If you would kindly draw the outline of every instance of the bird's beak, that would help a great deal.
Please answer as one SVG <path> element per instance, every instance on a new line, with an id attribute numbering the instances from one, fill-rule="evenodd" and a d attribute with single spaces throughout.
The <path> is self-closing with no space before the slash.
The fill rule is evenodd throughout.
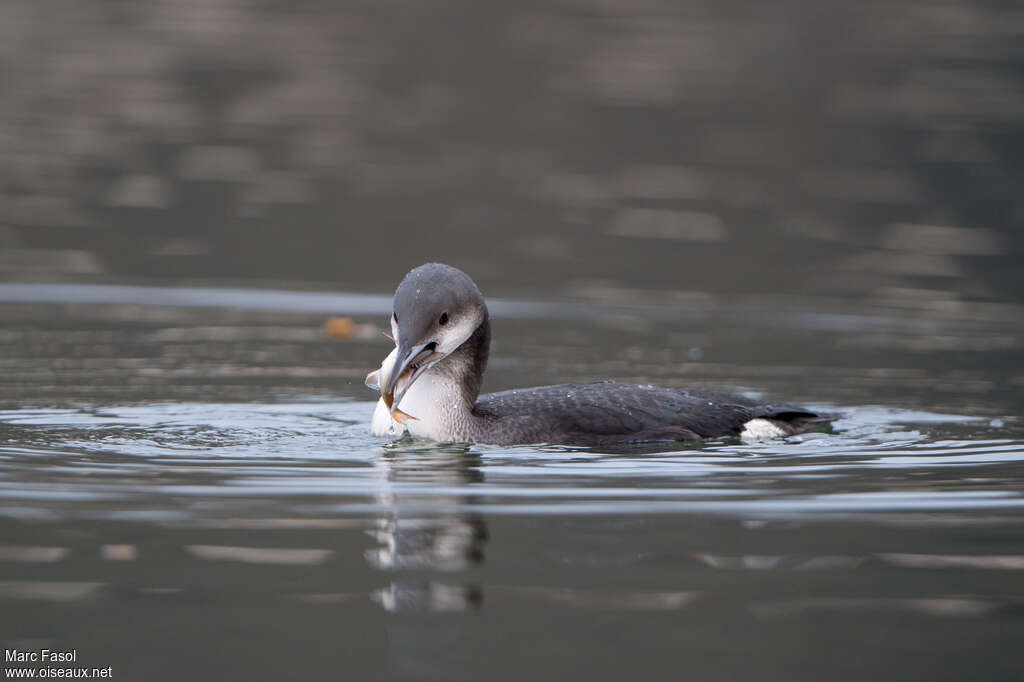
<path id="1" fill-rule="evenodd" d="M 445 356 L 437 351 L 435 342 L 410 346 L 399 344 L 396 362 L 396 369 L 390 375 L 387 382 L 382 391 L 382 396 L 394 415 L 402 398 L 414 382 L 432 365 Z"/>

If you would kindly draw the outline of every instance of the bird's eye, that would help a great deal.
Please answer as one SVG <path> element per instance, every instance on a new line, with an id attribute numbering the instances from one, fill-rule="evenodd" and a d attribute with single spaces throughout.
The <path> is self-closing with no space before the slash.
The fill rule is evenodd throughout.
<path id="1" fill-rule="evenodd" d="M 441 314 L 439 321 L 439 326 L 443 326 L 447 324 L 449 320 L 449 315 L 447 311 L 446 311 Z"/>
<path id="2" fill-rule="evenodd" d="M 396 323 L 398 322 L 398 319 L 397 312 L 393 312 L 393 318 Z"/>

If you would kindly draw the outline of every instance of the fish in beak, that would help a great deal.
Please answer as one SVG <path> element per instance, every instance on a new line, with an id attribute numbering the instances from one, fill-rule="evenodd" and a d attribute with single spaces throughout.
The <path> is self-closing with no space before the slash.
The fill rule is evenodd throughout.
<path id="1" fill-rule="evenodd" d="M 369 373 L 364 382 L 367 387 L 376 391 L 382 391 L 382 386 L 386 386 L 391 379 L 398 351 L 397 347 L 386 357 L 379 369 Z M 395 422 L 404 425 L 407 420 L 417 420 L 417 418 L 402 411 L 395 406 L 393 393 L 382 393 L 381 397 Z"/>
<path id="2" fill-rule="evenodd" d="M 381 375 L 382 397 L 394 416 L 399 411 L 398 406 L 402 398 L 415 381 L 430 367 L 445 356 L 437 351 L 437 342 L 430 342 L 412 346 L 400 343 L 395 354 L 397 370 L 385 378 Z"/>

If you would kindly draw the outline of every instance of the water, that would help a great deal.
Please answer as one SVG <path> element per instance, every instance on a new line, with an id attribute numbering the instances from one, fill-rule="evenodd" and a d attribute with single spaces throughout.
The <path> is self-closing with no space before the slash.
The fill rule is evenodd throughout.
<path id="1" fill-rule="evenodd" d="M 0 10 L 0 638 L 5 649 L 77 648 L 80 665 L 112 668 L 117 680 L 802 680 L 1024 680 L 1024 518 L 1021 507 L 1024 452 L 1024 229 L 1024 17 L 1016 3 L 981 0 L 892 0 L 882 3 L 727 0 L 573 0 L 566 2 L 187 0 L 3 0 Z M 840 412 L 833 431 L 762 443 L 719 442 L 613 449 L 455 447 L 369 438 L 370 394 L 362 380 L 388 352 L 384 322 L 395 285 L 408 269 L 434 259 L 468 271 L 491 302 L 495 340 L 484 390 L 604 378 L 665 385 L 727 387 Z M 354 317 L 351 338 L 327 338 L 327 315 Z"/>
<path id="2" fill-rule="evenodd" d="M 1016 646 L 1024 632 L 1024 493 L 1024 431 L 1019 420 L 1019 377 L 1000 369 L 1021 352 L 1017 340 L 995 351 L 981 342 L 1015 332 L 1016 320 L 903 317 L 876 310 L 850 310 L 833 301 L 773 301 L 774 317 L 741 300 L 684 317 L 647 308 L 575 306 L 572 319 L 558 320 L 559 301 L 498 301 L 490 389 L 601 376 L 674 385 L 726 385 L 788 397 L 842 413 L 831 431 L 757 443 L 661 444 L 637 448 L 501 447 L 381 440 L 367 434 L 373 396 L 360 383 L 389 347 L 379 332 L 384 313 L 357 318 L 361 334 L 349 340 L 328 340 L 314 297 L 302 292 L 223 292 L 237 307 L 224 307 L 204 291 L 144 289 L 157 306 L 124 299 L 125 290 L 63 286 L 18 304 L 19 288 L 0 288 L 4 316 L 0 420 L 0 636 L 10 648 L 77 648 L 81 665 L 112 666 L 118 679 L 590 679 L 1020 679 L 1024 667 Z M 323 306 L 366 314 L 387 302 L 338 294 Z M 920 346 L 926 338 L 946 338 L 937 348 Z"/>

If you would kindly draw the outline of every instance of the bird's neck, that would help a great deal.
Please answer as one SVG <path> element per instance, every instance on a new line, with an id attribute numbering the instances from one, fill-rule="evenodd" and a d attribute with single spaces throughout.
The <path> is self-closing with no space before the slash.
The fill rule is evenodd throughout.
<path id="1" fill-rule="evenodd" d="M 463 407 L 471 409 L 480 392 L 483 377 L 488 361 L 491 335 L 489 317 L 485 311 L 484 318 L 470 337 L 435 367 L 434 371 L 453 383 Z"/>
<path id="2" fill-rule="evenodd" d="M 469 441 L 477 438 L 480 419 L 474 412 L 473 407 L 479 394 L 489 354 L 490 336 L 489 321 L 485 314 L 484 320 L 467 340 L 448 356 L 429 369 L 408 390 L 401 402 L 401 408 L 417 419 L 405 424 L 413 435 L 444 441 Z"/>

